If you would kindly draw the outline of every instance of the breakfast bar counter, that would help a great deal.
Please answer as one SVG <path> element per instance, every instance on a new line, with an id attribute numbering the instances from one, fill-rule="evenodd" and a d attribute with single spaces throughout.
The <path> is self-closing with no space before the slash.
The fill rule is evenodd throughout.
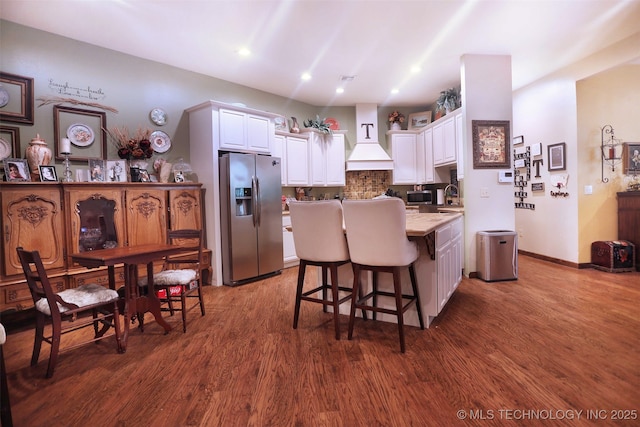
<path id="1" fill-rule="evenodd" d="M 453 212 L 441 213 L 421 213 L 407 212 L 406 221 L 407 237 L 418 244 L 419 256 L 414 264 L 425 327 L 429 326 L 445 306 L 462 279 L 463 261 L 463 231 L 464 223 L 462 214 Z M 353 277 L 350 263 L 339 268 L 339 281 L 341 286 L 352 287 Z M 419 326 L 418 318 L 415 306 L 410 306 L 403 317 L 406 325 Z M 392 275 L 380 273 L 379 278 L 379 289 L 384 290 L 393 290 Z M 411 288 L 408 271 L 402 271 L 403 293 L 411 293 Z M 378 304 L 387 308 L 395 308 L 395 300 L 380 297 Z M 378 320 L 396 323 L 396 316 L 378 313 Z M 363 276 L 363 291 L 371 289 L 371 274 Z M 340 308 L 341 314 L 349 315 L 350 304 L 343 304 Z M 317 280 L 322 280 L 319 268 Z"/>

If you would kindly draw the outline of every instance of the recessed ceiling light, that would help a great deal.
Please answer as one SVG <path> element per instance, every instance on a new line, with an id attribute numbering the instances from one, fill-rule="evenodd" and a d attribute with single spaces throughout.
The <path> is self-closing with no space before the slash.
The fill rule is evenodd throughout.
<path id="1" fill-rule="evenodd" d="M 311 77 L 310 73 L 306 72 L 301 75 L 301 79 L 304 81 L 307 81 L 311 79 Z"/>
<path id="2" fill-rule="evenodd" d="M 399 89 L 395 88 L 394 87 L 391 91 L 392 94 L 396 94 L 399 93 Z"/>
<path id="3" fill-rule="evenodd" d="M 249 49 L 247 48 L 241 48 L 237 51 L 240 56 L 249 56 L 251 53 Z"/>
<path id="4" fill-rule="evenodd" d="M 336 89 L 336 93 L 340 94 L 343 93 L 344 93 L 344 88 L 340 87 Z"/>
<path id="5" fill-rule="evenodd" d="M 411 67 L 411 73 L 417 73 L 421 71 L 421 67 L 417 65 L 415 65 Z"/>

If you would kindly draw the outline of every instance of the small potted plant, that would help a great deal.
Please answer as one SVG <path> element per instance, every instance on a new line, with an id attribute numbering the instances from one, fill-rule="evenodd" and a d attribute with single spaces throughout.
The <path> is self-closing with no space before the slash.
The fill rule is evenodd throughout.
<path id="1" fill-rule="evenodd" d="M 443 112 L 443 111 L 447 114 L 459 107 L 459 94 L 457 88 L 451 88 L 441 92 L 439 97 L 436 102 L 437 106 L 436 111 Z"/>
<path id="2" fill-rule="evenodd" d="M 325 123 L 324 119 L 320 119 L 318 115 L 316 115 L 316 119 L 309 119 L 303 122 L 304 126 L 308 128 L 312 128 L 317 130 L 323 133 L 328 135 L 332 135 L 332 131 L 329 124 Z"/>

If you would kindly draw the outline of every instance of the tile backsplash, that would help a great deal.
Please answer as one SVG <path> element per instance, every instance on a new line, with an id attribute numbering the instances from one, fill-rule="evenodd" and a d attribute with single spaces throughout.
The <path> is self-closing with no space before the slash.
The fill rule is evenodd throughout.
<path id="1" fill-rule="evenodd" d="M 350 171 L 346 173 L 346 184 L 343 191 L 345 199 L 370 199 L 386 192 L 391 185 L 391 171 Z"/>

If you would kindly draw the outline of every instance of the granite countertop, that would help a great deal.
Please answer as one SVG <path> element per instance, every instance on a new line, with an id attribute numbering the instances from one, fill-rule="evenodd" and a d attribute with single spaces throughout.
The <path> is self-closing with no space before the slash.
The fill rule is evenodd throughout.
<path id="1" fill-rule="evenodd" d="M 458 218 L 464 216 L 460 213 L 454 212 L 449 212 L 445 213 L 407 213 L 406 224 L 407 236 L 412 237 L 423 237 L 434 231 L 438 228 Z"/>
<path id="2" fill-rule="evenodd" d="M 464 213 L 464 207 L 460 206 L 442 206 L 444 207 L 439 207 L 436 209 L 440 212 L 449 212 Z"/>

